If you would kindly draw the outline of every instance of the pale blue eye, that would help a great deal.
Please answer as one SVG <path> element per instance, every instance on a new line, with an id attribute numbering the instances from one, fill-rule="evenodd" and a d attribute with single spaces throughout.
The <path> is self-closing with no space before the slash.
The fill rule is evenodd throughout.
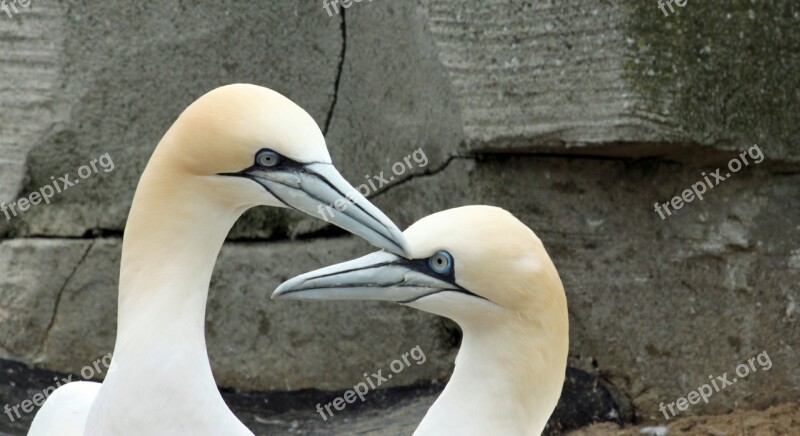
<path id="1" fill-rule="evenodd" d="M 451 272 L 453 268 L 453 261 L 452 257 L 448 252 L 444 251 L 438 251 L 432 256 L 428 259 L 429 267 L 435 272 L 439 274 L 447 274 Z"/>
<path id="2" fill-rule="evenodd" d="M 257 154 L 256 159 L 257 164 L 263 167 L 270 168 L 275 167 L 280 164 L 281 160 L 281 156 L 277 153 L 271 150 L 262 150 Z"/>

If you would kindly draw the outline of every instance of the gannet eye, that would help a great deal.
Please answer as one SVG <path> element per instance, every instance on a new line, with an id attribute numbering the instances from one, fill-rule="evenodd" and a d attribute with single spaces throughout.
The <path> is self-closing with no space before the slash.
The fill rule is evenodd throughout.
<path id="1" fill-rule="evenodd" d="M 438 251 L 432 256 L 428 259 L 429 267 L 435 272 L 439 274 L 447 274 L 451 272 L 453 268 L 453 261 L 452 257 L 448 252 L 444 251 Z"/>
<path id="2" fill-rule="evenodd" d="M 281 156 L 277 153 L 271 150 L 261 150 L 256 156 L 256 160 L 257 164 L 263 167 L 270 168 L 275 167 L 280 164 L 281 160 Z"/>

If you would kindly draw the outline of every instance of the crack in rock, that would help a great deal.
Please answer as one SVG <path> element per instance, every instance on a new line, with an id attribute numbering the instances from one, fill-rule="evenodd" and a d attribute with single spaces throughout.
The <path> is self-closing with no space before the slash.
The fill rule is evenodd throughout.
<path id="1" fill-rule="evenodd" d="M 445 161 L 436 168 L 418 173 L 409 175 L 409 177 L 402 179 L 380 191 L 375 193 L 370 199 L 376 198 L 388 192 L 413 180 L 418 178 L 434 176 L 446 170 L 453 161 L 457 159 L 475 160 L 475 157 L 455 154 L 447 157 Z"/>
<path id="2" fill-rule="evenodd" d="M 347 38 L 345 14 L 345 10 L 342 8 L 341 15 L 341 21 L 342 45 L 339 62 L 338 64 L 336 77 L 334 83 L 334 93 L 332 102 L 327 114 L 323 129 L 323 135 L 327 136 L 333 116 L 333 113 L 338 100 L 339 89 L 345 58 L 347 43 Z"/>
<path id="3" fill-rule="evenodd" d="M 87 258 L 90 251 L 93 247 L 95 243 L 94 239 L 88 246 L 82 256 L 79 260 L 58 291 L 55 301 L 52 315 L 47 326 L 40 350 L 37 354 L 40 357 L 46 346 L 52 329 L 54 325 L 61 299 L 66 288 L 73 278 L 82 264 L 84 263 Z"/>

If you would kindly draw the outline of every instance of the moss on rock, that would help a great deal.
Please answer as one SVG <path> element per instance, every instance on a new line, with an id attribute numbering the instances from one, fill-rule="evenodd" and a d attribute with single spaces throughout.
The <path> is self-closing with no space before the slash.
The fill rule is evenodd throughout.
<path id="1" fill-rule="evenodd" d="M 800 157 L 800 124 L 797 119 L 800 97 L 800 5 L 792 0 L 755 2 L 739 0 L 727 2 L 704 2 L 690 0 L 683 8 L 673 4 L 675 10 L 666 17 L 656 2 L 625 2 L 627 10 L 629 52 L 625 64 L 625 75 L 633 90 L 641 95 L 639 110 L 663 119 L 682 136 L 688 136 L 699 143 L 729 149 L 740 149 L 758 142 L 769 158 L 797 161 Z"/>

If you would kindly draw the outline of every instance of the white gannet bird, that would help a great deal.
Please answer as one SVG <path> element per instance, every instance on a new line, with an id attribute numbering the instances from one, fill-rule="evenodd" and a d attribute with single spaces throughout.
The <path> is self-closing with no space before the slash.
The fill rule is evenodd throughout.
<path id="1" fill-rule="evenodd" d="M 198 99 L 181 114 L 156 148 L 140 180 L 128 218 L 123 241 L 119 289 L 118 326 L 112 368 L 103 383 L 77 382 L 62 386 L 51 395 L 36 416 L 28 435 L 64 436 L 177 435 L 253 435 L 228 409 L 216 386 L 207 354 L 204 331 L 206 300 L 215 260 L 230 229 L 243 211 L 258 205 L 295 208 L 313 215 L 323 208 L 329 221 L 391 252 L 403 254 L 406 248 L 402 234 L 391 221 L 344 180 L 331 163 L 323 135 L 312 118 L 304 110 L 278 93 L 258 86 L 238 84 L 219 88 Z"/>
<path id="2" fill-rule="evenodd" d="M 436 213 L 420 220 L 405 231 L 411 260 L 381 252 L 298 276 L 284 283 L 275 291 L 273 298 L 312 300 L 378 300 L 391 301 L 450 318 L 459 324 L 463 331 L 463 340 L 450 381 L 416 430 L 415 435 L 540 435 L 559 400 L 565 377 L 568 349 L 568 322 L 567 303 L 561 280 L 541 241 L 531 230 L 505 210 L 487 206 L 468 206 Z"/>

